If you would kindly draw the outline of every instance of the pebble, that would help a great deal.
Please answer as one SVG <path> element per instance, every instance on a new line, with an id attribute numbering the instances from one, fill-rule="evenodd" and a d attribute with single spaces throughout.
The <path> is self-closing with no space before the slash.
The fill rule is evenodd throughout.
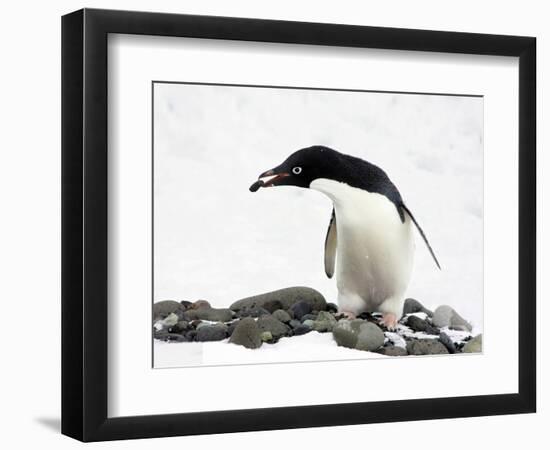
<path id="1" fill-rule="evenodd" d="M 273 340 L 273 335 L 268 331 L 263 331 L 260 336 L 262 341 L 264 342 L 268 342 Z"/>
<path id="2" fill-rule="evenodd" d="M 181 334 L 164 332 L 159 332 L 161 333 L 155 333 L 154 338 L 158 340 L 161 340 L 167 342 L 186 342 L 187 338 Z"/>
<path id="3" fill-rule="evenodd" d="M 292 319 L 289 323 L 289 325 L 293 328 L 297 328 L 303 324 L 298 320 Z"/>
<path id="4" fill-rule="evenodd" d="M 189 308 L 194 309 L 211 308 L 211 304 L 206 300 L 201 300 L 203 299 L 193 302 L 190 306 L 191 307 Z"/>
<path id="5" fill-rule="evenodd" d="M 418 301 L 412 298 L 407 298 L 405 301 L 403 311 L 403 316 L 410 314 L 421 312 L 425 313 L 429 317 L 433 317 L 433 312 L 425 307 Z"/>
<path id="6" fill-rule="evenodd" d="M 463 348 L 463 352 L 466 353 L 481 353 L 482 351 L 482 334 L 479 334 L 467 342 L 466 343 Z"/>
<path id="7" fill-rule="evenodd" d="M 327 332 L 332 331 L 337 323 L 337 321 L 331 313 L 322 311 L 317 315 L 317 319 L 313 321 L 313 329 L 319 332 Z"/>
<path id="8" fill-rule="evenodd" d="M 408 354 L 413 355 L 423 355 L 444 354 L 448 354 L 449 352 L 445 346 L 437 339 L 425 339 L 421 340 L 412 340 L 407 342 L 407 350 Z"/>
<path id="9" fill-rule="evenodd" d="M 413 315 L 407 316 L 407 326 L 416 331 L 422 332 L 433 335 L 440 335 L 440 330 L 430 324 L 425 320 Z"/>
<path id="10" fill-rule="evenodd" d="M 291 319 L 290 315 L 284 310 L 280 309 L 276 310 L 272 313 L 273 317 L 280 321 L 284 323 L 288 323 L 292 320 Z"/>
<path id="11" fill-rule="evenodd" d="M 260 331 L 268 331 L 272 334 L 273 338 L 277 340 L 282 337 L 288 334 L 290 328 L 275 318 L 271 315 L 261 316 L 257 321 L 257 325 Z"/>
<path id="12" fill-rule="evenodd" d="M 153 322 L 166 317 L 170 314 L 182 309 L 182 305 L 178 302 L 173 300 L 165 300 L 153 304 Z"/>
<path id="13" fill-rule="evenodd" d="M 233 332 L 229 341 L 234 344 L 241 345 L 252 350 L 258 348 L 262 345 L 261 332 L 255 320 L 250 317 L 239 320 Z"/>
<path id="14" fill-rule="evenodd" d="M 383 331 L 377 325 L 372 322 L 366 322 L 363 324 L 361 324 L 357 338 L 357 342 L 355 348 L 358 350 L 373 351 L 383 346 L 385 338 Z"/>
<path id="15" fill-rule="evenodd" d="M 326 307 L 326 311 L 334 313 L 337 313 L 338 311 L 338 306 L 334 303 L 327 303 Z"/>
<path id="16" fill-rule="evenodd" d="M 236 314 L 241 317 L 255 317 L 255 318 L 270 314 L 270 312 L 266 309 L 262 307 L 254 307 L 252 308 L 247 308 L 239 310 Z"/>
<path id="17" fill-rule="evenodd" d="M 374 351 L 377 353 L 388 356 L 407 356 L 408 354 L 406 349 L 402 347 L 396 346 L 385 346 L 387 347 L 382 347 Z"/>
<path id="18" fill-rule="evenodd" d="M 333 336 L 337 344 L 337 345 L 349 348 L 355 348 L 357 341 L 357 335 L 359 334 L 352 329 L 350 321 L 346 319 L 343 319 L 338 322 L 337 326 L 333 329 Z"/>
<path id="19" fill-rule="evenodd" d="M 472 331 L 472 326 L 463 318 L 451 307 L 447 305 L 442 305 L 437 308 L 434 312 L 432 320 L 433 324 L 438 327 L 441 328 L 447 327 L 451 329 L 465 331 Z"/>
<path id="20" fill-rule="evenodd" d="M 293 329 L 293 335 L 296 336 L 303 335 L 308 333 L 312 331 L 313 330 L 309 327 L 305 325 L 300 323 L 297 327 Z"/>
<path id="21" fill-rule="evenodd" d="M 449 352 L 449 353 L 453 354 L 457 351 L 455 346 L 452 340 L 445 332 L 441 332 L 439 336 L 439 341 L 446 347 Z"/>
<path id="22" fill-rule="evenodd" d="M 310 314 L 309 313 L 313 310 L 310 304 L 305 301 L 300 301 L 295 303 L 289 308 L 291 312 L 292 311 L 294 318 L 299 319 L 297 320 L 302 320 L 303 317 Z"/>
<path id="23" fill-rule="evenodd" d="M 220 324 L 202 326 L 197 329 L 196 340 L 200 342 L 219 341 L 225 339 L 227 336 L 227 326 L 223 324 L 219 323 Z"/>
<path id="24" fill-rule="evenodd" d="M 232 320 L 234 314 L 232 310 L 224 308 L 213 308 L 205 306 L 198 309 L 192 309 L 185 312 L 186 316 L 191 320 L 205 320 L 217 322 L 227 322 Z"/>

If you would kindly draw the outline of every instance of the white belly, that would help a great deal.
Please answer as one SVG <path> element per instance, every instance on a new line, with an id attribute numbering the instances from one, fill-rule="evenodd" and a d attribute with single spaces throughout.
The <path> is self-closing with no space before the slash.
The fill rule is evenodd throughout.
<path id="1" fill-rule="evenodd" d="M 337 228 L 336 274 L 340 308 L 349 312 L 359 313 L 365 311 L 391 312 L 400 316 L 412 269 L 415 246 L 411 220 L 405 213 L 406 221 L 402 222 L 395 205 L 383 195 L 369 192 L 336 181 L 325 179 L 317 179 L 312 182 L 310 187 L 323 193 L 330 197 L 334 204 Z"/>

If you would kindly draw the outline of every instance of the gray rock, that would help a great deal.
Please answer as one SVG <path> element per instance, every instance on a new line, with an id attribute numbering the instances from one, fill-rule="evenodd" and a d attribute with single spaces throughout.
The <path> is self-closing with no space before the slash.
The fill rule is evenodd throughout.
<path id="1" fill-rule="evenodd" d="M 197 331 L 193 329 L 187 332 L 186 332 L 185 336 L 187 340 L 187 341 L 191 342 L 196 340 Z"/>
<path id="2" fill-rule="evenodd" d="M 332 303 L 327 303 L 326 307 L 326 311 L 334 313 L 337 313 L 338 311 L 338 306 L 336 304 Z"/>
<path id="3" fill-rule="evenodd" d="M 264 301 L 263 308 L 266 310 L 270 313 L 272 313 L 278 310 L 284 309 L 283 304 L 278 300 L 269 300 L 265 302 Z"/>
<path id="4" fill-rule="evenodd" d="M 292 319 L 289 323 L 290 326 L 295 329 L 296 328 L 300 327 L 303 324 L 298 320 Z"/>
<path id="5" fill-rule="evenodd" d="M 179 302 L 172 300 L 165 300 L 153 304 L 153 322 L 157 321 L 157 320 L 166 318 L 170 314 L 183 309 L 183 306 Z"/>
<path id="6" fill-rule="evenodd" d="M 322 311 L 317 315 L 317 319 L 313 323 L 313 329 L 320 332 L 324 332 L 333 331 L 333 330 L 337 323 L 337 321 L 331 313 L 325 311 Z"/>
<path id="7" fill-rule="evenodd" d="M 261 336 L 261 332 L 255 320 L 251 316 L 243 319 L 239 320 L 232 333 L 229 342 L 246 347 L 246 348 L 253 349 L 259 348 L 262 344 Z"/>
<path id="8" fill-rule="evenodd" d="M 250 297 L 236 301 L 229 308 L 237 312 L 243 309 L 258 307 L 268 308 L 265 307 L 272 305 L 275 300 L 281 304 L 275 303 L 277 307 L 272 310 L 281 309 L 288 310 L 293 304 L 302 301 L 309 303 L 312 309 L 321 310 L 326 310 L 326 301 L 321 293 L 309 287 L 290 287 Z"/>
<path id="9" fill-rule="evenodd" d="M 158 340 L 161 340 L 167 342 L 187 342 L 187 340 L 186 336 L 177 333 L 159 332 L 154 334 L 154 338 Z"/>
<path id="10" fill-rule="evenodd" d="M 313 321 L 317 320 L 317 315 L 315 314 L 305 314 L 305 315 L 300 318 L 300 319 L 302 322 L 306 320 L 313 320 Z"/>
<path id="11" fill-rule="evenodd" d="M 427 322 L 427 321 L 413 315 L 407 318 L 407 326 L 408 326 L 415 331 L 422 332 L 433 335 L 440 335 L 440 330 Z"/>
<path id="12" fill-rule="evenodd" d="M 245 308 L 240 310 L 236 312 L 237 315 L 241 317 L 253 317 L 255 318 L 270 314 L 270 312 L 266 309 L 262 307 L 255 307 L 251 308 Z"/>
<path id="13" fill-rule="evenodd" d="M 257 325 L 261 332 L 268 331 L 272 334 L 273 338 L 277 340 L 282 337 L 288 334 L 289 330 L 290 330 L 288 326 L 278 320 L 271 315 L 261 316 L 257 321 Z"/>
<path id="14" fill-rule="evenodd" d="M 441 332 L 439 336 L 439 341 L 446 347 L 448 351 L 452 354 L 456 353 L 456 348 L 453 342 L 449 336 L 445 333 Z"/>
<path id="15" fill-rule="evenodd" d="M 360 325 L 359 332 L 357 338 L 357 342 L 355 348 L 359 350 L 369 351 L 373 351 L 383 346 L 385 338 L 383 331 L 375 324 L 371 322 L 366 322 Z"/>
<path id="16" fill-rule="evenodd" d="M 472 326 L 463 318 L 451 307 L 447 305 L 442 305 L 437 308 L 434 312 L 433 316 L 432 321 L 435 326 L 440 328 L 447 327 L 455 330 L 466 331 L 472 331 Z"/>
<path id="17" fill-rule="evenodd" d="M 190 309 L 185 312 L 186 316 L 191 320 L 205 320 L 219 322 L 227 322 L 232 320 L 234 314 L 232 310 L 223 308 L 218 309 L 216 308 L 202 307 L 198 309 Z"/>
<path id="18" fill-rule="evenodd" d="M 290 315 L 284 310 L 280 309 L 276 310 L 272 313 L 272 316 L 281 322 L 286 323 L 290 323 L 291 319 Z"/>
<path id="19" fill-rule="evenodd" d="M 173 331 L 177 333 L 182 333 L 186 332 L 191 329 L 189 322 L 185 321 L 179 321 L 172 327 L 172 331 Z"/>
<path id="20" fill-rule="evenodd" d="M 479 334 L 470 340 L 466 342 L 463 348 L 463 352 L 466 353 L 481 353 L 482 351 L 482 334 Z"/>
<path id="21" fill-rule="evenodd" d="M 293 329 L 293 335 L 296 336 L 303 335 L 308 333 L 312 331 L 313 330 L 309 327 L 300 323 L 297 327 Z"/>
<path id="22" fill-rule="evenodd" d="M 386 347 L 382 347 L 374 351 L 377 353 L 388 356 L 404 356 L 408 355 L 407 351 L 405 348 L 397 346 L 390 346 Z"/>
<path id="23" fill-rule="evenodd" d="M 341 346 L 349 348 L 355 348 L 357 342 L 358 332 L 352 329 L 350 321 L 343 319 L 345 320 L 340 320 L 333 330 L 333 336 L 338 346 Z"/>
<path id="24" fill-rule="evenodd" d="M 174 326 L 178 323 L 179 319 L 177 315 L 175 313 L 171 313 L 163 319 L 161 319 L 157 320 L 154 324 L 154 328 L 158 331 L 164 330 L 170 328 Z"/>
<path id="25" fill-rule="evenodd" d="M 308 302 L 304 301 L 300 301 L 295 303 L 289 308 L 291 312 L 292 311 L 294 318 L 299 319 L 297 320 L 302 320 L 303 317 L 307 315 L 312 311 L 312 307 Z"/>
<path id="26" fill-rule="evenodd" d="M 200 342 L 219 341 L 225 339 L 227 336 L 227 326 L 221 323 L 218 324 L 202 326 L 197 329 L 196 340 Z"/>
<path id="27" fill-rule="evenodd" d="M 314 325 L 314 321 L 312 320 L 306 320 L 302 323 L 305 327 L 306 326 L 311 329 L 312 329 Z"/>
<path id="28" fill-rule="evenodd" d="M 189 308 L 194 309 L 211 308 L 212 307 L 210 303 L 206 300 L 201 299 L 192 303 L 189 307 Z"/>
<path id="29" fill-rule="evenodd" d="M 445 346 L 437 339 L 424 339 L 420 340 L 413 340 L 407 342 L 407 350 L 408 354 L 413 355 L 423 355 L 444 354 L 448 354 L 449 352 Z"/>
<path id="30" fill-rule="evenodd" d="M 421 312 L 425 313 L 429 317 L 433 317 L 433 312 L 425 307 L 418 301 L 412 298 L 407 298 L 404 303 L 403 316 L 410 314 Z"/>

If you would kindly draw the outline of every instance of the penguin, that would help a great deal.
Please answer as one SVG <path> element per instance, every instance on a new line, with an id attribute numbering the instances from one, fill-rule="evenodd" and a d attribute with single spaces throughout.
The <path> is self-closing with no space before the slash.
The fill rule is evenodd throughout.
<path id="1" fill-rule="evenodd" d="M 257 181 L 249 188 L 253 193 L 262 188 L 281 186 L 292 186 L 317 190 L 331 199 L 333 207 L 325 240 L 324 267 L 326 275 L 331 278 L 336 274 L 338 311 L 353 319 L 362 312 L 376 312 L 382 314 L 381 325 L 390 330 L 395 330 L 403 312 L 406 290 L 411 277 L 415 249 L 414 228 L 418 230 L 437 267 L 442 268 L 424 232 L 409 208 L 405 204 L 399 191 L 382 168 L 360 158 L 344 154 L 328 147 L 316 145 L 296 151 L 278 166 L 260 174 Z"/>

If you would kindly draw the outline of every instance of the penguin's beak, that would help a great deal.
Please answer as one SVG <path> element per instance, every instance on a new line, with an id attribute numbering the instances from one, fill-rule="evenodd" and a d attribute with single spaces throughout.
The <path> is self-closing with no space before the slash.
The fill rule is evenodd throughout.
<path id="1" fill-rule="evenodd" d="M 286 172 L 278 172 L 273 169 L 271 169 L 259 175 L 258 180 L 250 187 L 250 191 L 255 192 L 261 187 L 266 187 L 277 186 L 279 183 L 279 181 L 291 175 Z"/>

